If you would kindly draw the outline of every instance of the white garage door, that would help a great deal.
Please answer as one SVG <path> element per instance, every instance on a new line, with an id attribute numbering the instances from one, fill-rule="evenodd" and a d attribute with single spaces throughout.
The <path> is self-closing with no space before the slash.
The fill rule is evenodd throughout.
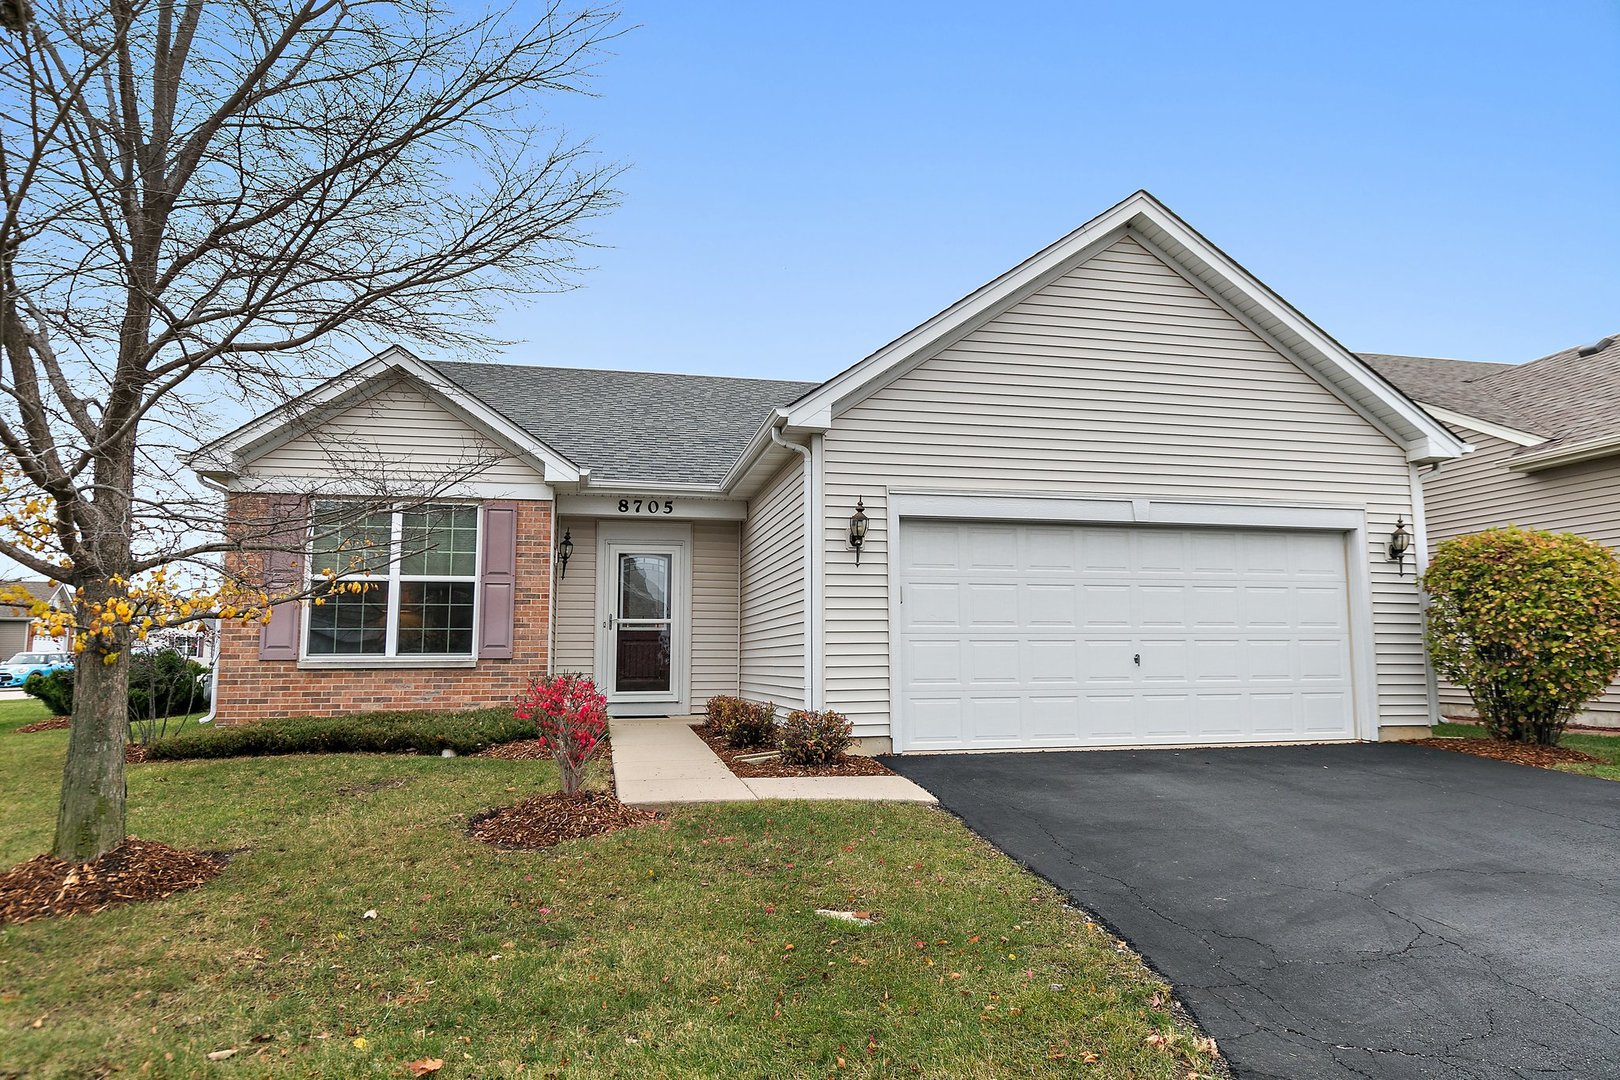
<path id="1" fill-rule="evenodd" d="M 1029 525 L 907 520 L 902 527 L 899 560 L 900 688 L 899 749 L 926 750 L 1117 745 L 1202 744 L 1351 739 L 1354 731 L 1345 556 L 1343 534 L 1322 532 Z"/>

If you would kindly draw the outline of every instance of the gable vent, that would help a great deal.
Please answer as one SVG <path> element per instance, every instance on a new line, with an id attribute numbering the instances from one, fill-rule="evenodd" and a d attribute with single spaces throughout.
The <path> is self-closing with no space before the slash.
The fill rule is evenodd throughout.
<path id="1" fill-rule="evenodd" d="M 1588 357 L 1604 351 L 1616 342 L 1618 335 L 1610 335 L 1588 345 L 1580 347 L 1577 351 L 1579 356 Z"/>

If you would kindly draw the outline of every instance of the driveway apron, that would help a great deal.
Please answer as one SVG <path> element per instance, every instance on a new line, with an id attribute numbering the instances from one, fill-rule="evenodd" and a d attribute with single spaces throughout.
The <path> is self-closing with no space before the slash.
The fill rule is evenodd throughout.
<path id="1" fill-rule="evenodd" d="M 1620 1078 L 1620 784 L 1417 747 L 1363 744 L 1268 748 L 903 756 L 885 762 L 931 791 L 974 830 L 1063 889 L 1137 948 L 1168 980 L 1243 1078 L 1500 1078 L 1550 1074 L 1586 1078 Z"/>

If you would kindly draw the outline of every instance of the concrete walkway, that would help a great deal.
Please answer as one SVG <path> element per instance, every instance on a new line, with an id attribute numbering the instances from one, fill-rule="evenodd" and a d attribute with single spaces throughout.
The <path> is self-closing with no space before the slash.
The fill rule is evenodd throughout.
<path id="1" fill-rule="evenodd" d="M 743 778 L 736 776 L 692 730 L 693 718 L 615 718 L 610 721 L 613 766 L 618 797 L 628 806 L 662 807 L 674 804 L 782 799 L 905 801 L 934 804 L 934 796 L 901 776 L 812 777 L 808 778 Z"/>

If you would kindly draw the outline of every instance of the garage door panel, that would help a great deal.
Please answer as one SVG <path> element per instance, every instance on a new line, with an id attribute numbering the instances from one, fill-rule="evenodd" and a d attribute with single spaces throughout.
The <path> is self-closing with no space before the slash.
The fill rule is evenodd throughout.
<path id="1" fill-rule="evenodd" d="M 1130 586 L 1125 584 L 1100 584 L 1080 583 L 1080 620 L 1082 627 L 1088 630 L 1100 630 L 1112 628 L 1125 628 L 1133 625 Z"/>
<path id="2" fill-rule="evenodd" d="M 1182 628 L 1188 621 L 1186 587 L 1182 585 L 1143 585 L 1136 587 L 1135 596 L 1136 625 L 1146 629 L 1163 628 Z"/>
<path id="3" fill-rule="evenodd" d="M 950 748 L 963 745 L 963 701 L 959 696 L 937 697 L 920 696 L 907 701 L 907 723 L 912 733 L 909 741 L 918 748 Z"/>
<path id="4" fill-rule="evenodd" d="M 1018 685 L 1022 682 L 1020 657 L 1023 651 L 1023 644 L 1015 639 L 971 640 L 967 643 L 969 661 L 968 670 L 970 685 L 979 686 L 998 684 Z"/>
<path id="5" fill-rule="evenodd" d="M 1041 584 L 1023 585 L 1022 595 L 1025 615 L 1025 626 L 1041 630 L 1070 630 L 1078 628 L 1079 588 L 1073 584 Z"/>
<path id="6" fill-rule="evenodd" d="M 960 587 L 956 582 L 927 581 L 906 585 L 903 621 L 907 629 L 943 629 L 956 630 L 962 626 Z"/>
<path id="7" fill-rule="evenodd" d="M 1054 686 L 1079 687 L 1082 680 L 1079 642 L 1071 638 L 1059 639 L 1040 639 L 1028 641 L 1024 647 L 1028 683 L 1051 690 Z"/>
<path id="8" fill-rule="evenodd" d="M 1020 624 L 1019 599 L 1019 584 L 1010 580 L 1004 583 L 970 582 L 964 586 L 964 609 L 967 628 L 971 630 L 986 629 L 1017 628 Z"/>
<path id="9" fill-rule="evenodd" d="M 1040 526 L 908 521 L 903 525 L 897 564 L 903 611 L 899 618 L 901 749 L 928 749 L 1224 743 L 1354 737 L 1344 544 L 1342 534 L 1109 526 Z"/>
<path id="10" fill-rule="evenodd" d="M 961 682 L 963 641 L 955 640 L 924 639 L 907 642 L 904 659 L 909 681 L 919 686 L 958 686 Z"/>

